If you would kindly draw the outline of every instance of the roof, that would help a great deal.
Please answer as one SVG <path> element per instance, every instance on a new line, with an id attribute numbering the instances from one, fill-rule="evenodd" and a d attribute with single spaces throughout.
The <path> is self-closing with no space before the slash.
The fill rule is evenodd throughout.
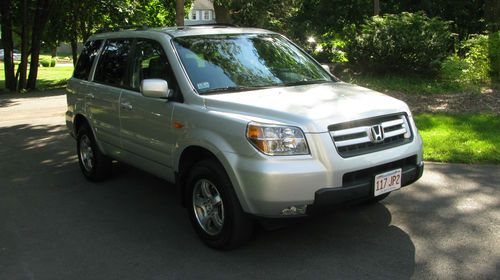
<path id="1" fill-rule="evenodd" d="M 192 10 L 214 10 L 213 1 L 211 0 L 195 0 L 192 6 Z"/>
<path id="2" fill-rule="evenodd" d="M 117 38 L 124 37 L 128 36 L 135 37 L 142 32 L 149 33 L 154 33 L 158 34 L 159 32 L 167 34 L 172 37 L 196 36 L 199 35 L 222 34 L 228 34 L 255 33 L 259 34 L 270 33 L 275 33 L 270 31 L 262 29 L 252 28 L 233 27 L 220 25 L 205 25 L 201 26 L 194 26 L 172 27 L 136 29 L 124 29 L 119 31 L 115 31 L 107 32 L 97 33 L 91 36 L 91 38 L 96 39 Z"/>
<path id="3" fill-rule="evenodd" d="M 221 34 L 228 34 L 251 33 L 271 33 L 271 31 L 266 30 L 262 29 L 254 28 L 232 27 L 219 25 L 204 25 L 202 26 L 195 26 L 173 27 L 168 27 L 154 30 L 165 32 L 173 37 L 194 36 L 198 35 Z"/>

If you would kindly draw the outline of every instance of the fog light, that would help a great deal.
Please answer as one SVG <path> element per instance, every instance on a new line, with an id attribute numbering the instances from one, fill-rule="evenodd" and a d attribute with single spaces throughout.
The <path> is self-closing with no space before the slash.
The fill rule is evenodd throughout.
<path id="1" fill-rule="evenodd" d="M 294 205 L 296 206 L 291 206 L 286 208 L 281 211 L 281 215 L 285 216 L 296 215 L 302 215 L 306 214 L 307 205 Z"/>

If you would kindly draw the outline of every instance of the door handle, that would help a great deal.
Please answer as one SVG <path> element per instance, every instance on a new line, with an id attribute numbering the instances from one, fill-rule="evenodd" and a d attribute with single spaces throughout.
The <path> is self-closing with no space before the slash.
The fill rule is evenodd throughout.
<path id="1" fill-rule="evenodd" d="M 121 107 L 122 109 L 131 110 L 133 109 L 133 107 L 130 103 L 126 102 L 122 103 L 121 102 Z"/>

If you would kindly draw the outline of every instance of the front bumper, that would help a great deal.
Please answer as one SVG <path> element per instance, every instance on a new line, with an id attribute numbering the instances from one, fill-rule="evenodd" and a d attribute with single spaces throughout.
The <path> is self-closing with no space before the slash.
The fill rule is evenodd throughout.
<path id="1" fill-rule="evenodd" d="M 337 188 L 327 188 L 321 189 L 315 192 L 315 197 L 313 205 L 308 205 L 308 215 L 319 209 L 330 206 L 353 202 L 367 200 L 374 197 L 374 178 L 376 174 L 392 169 L 391 165 L 381 165 L 366 171 L 367 176 L 363 179 L 359 180 L 348 185 Z M 407 186 L 415 182 L 422 176 L 424 168 L 424 163 L 422 162 L 419 164 L 412 164 L 402 165 L 402 178 L 401 187 Z"/>
<path id="2" fill-rule="evenodd" d="M 230 177 L 243 209 L 247 213 L 257 217 L 274 218 L 281 218 L 286 217 L 283 211 L 288 208 L 293 207 L 299 208 L 305 205 L 312 209 L 325 205 L 335 205 L 355 200 L 373 197 L 373 181 L 375 175 L 399 168 L 403 168 L 403 184 L 408 185 L 415 181 L 421 176 L 422 164 L 422 143 L 420 137 L 415 137 L 412 143 L 381 151 L 349 158 L 343 158 L 339 156 L 334 147 L 329 134 L 310 135 L 311 156 L 283 157 L 262 157 L 262 159 L 246 158 L 236 154 L 228 154 L 226 168 Z"/>

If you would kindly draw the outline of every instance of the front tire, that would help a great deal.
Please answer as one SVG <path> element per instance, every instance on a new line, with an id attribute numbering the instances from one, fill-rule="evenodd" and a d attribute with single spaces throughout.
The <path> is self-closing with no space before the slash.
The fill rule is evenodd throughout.
<path id="1" fill-rule="evenodd" d="M 95 182 L 105 180 L 111 175 L 112 160 L 101 152 L 98 147 L 90 127 L 84 125 L 78 130 L 77 137 L 77 152 L 79 161 L 79 165 L 83 174 L 88 180 Z"/>
<path id="2" fill-rule="evenodd" d="M 249 240 L 252 235 L 254 223 L 243 211 L 234 191 L 230 181 L 222 166 L 217 162 L 210 160 L 203 160 L 195 165 L 191 170 L 188 176 L 186 183 L 187 190 L 186 197 L 188 212 L 191 222 L 196 232 L 202 241 L 210 247 L 220 250 L 226 250 L 236 248 Z"/>
<path id="3" fill-rule="evenodd" d="M 366 201 L 365 204 L 373 204 L 381 201 L 388 197 L 390 195 L 390 191 L 389 193 L 387 193 L 374 197 L 371 198 Z"/>

